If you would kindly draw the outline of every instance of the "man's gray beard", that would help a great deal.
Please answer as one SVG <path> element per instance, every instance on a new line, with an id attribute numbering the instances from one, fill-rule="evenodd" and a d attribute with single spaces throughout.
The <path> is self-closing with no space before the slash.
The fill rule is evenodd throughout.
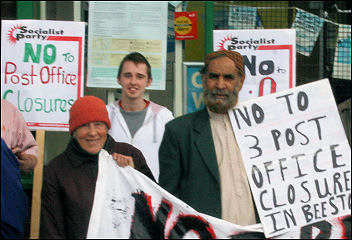
<path id="1" fill-rule="evenodd" d="M 226 114 L 228 110 L 233 108 L 237 103 L 238 99 L 238 93 L 235 88 L 235 90 L 231 93 L 227 93 L 229 92 L 226 90 L 221 90 L 215 89 L 211 92 L 208 88 L 204 88 L 204 102 L 207 107 L 213 112 L 220 114 Z M 228 97 L 225 99 L 216 99 L 214 95 L 216 94 L 227 94 Z"/>

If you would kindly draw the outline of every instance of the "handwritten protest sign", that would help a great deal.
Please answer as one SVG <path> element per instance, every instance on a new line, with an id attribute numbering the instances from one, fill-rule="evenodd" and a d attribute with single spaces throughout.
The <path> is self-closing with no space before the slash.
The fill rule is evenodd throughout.
<path id="1" fill-rule="evenodd" d="M 95 192 L 95 196 L 88 229 L 87 238 L 91 238 L 95 239 L 100 238 L 165 239 L 180 239 L 184 238 L 203 239 L 261 239 L 265 238 L 261 224 L 257 224 L 248 226 L 240 226 L 196 211 L 186 204 L 163 189 L 144 175 L 130 167 L 122 168 L 117 165 L 115 160 L 103 149 L 99 155 L 99 169 Z M 274 238 L 285 239 L 344 238 L 350 236 L 351 230 L 350 228 L 351 218 L 350 214 L 339 218 L 334 218 L 305 226 L 300 229 L 295 229 L 289 232 Z"/>
<path id="2" fill-rule="evenodd" d="M 228 112 L 241 151 L 252 191 L 266 237 L 276 236 L 297 228 L 324 220 L 329 218 L 342 216 L 351 213 L 351 150 L 345 134 L 328 80 L 324 79 L 292 89 L 244 102 Z"/>
<path id="3" fill-rule="evenodd" d="M 69 110 L 74 101 L 79 97 L 83 95 L 84 57 L 84 39 L 85 23 L 81 22 L 49 21 L 33 20 L 2 20 L 1 49 L 1 97 L 9 101 L 17 107 L 22 113 L 28 125 L 32 130 L 36 129 L 49 130 L 68 131 L 68 126 Z"/>
<path id="4" fill-rule="evenodd" d="M 246 78 L 242 88 L 239 94 L 239 102 L 292 88 L 296 86 L 296 45 L 295 43 L 296 37 L 294 29 L 253 29 L 249 30 L 214 30 L 213 35 L 213 47 L 214 51 L 223 50 L 231 50 L 239 52 L 243 56 L 244 60 Z"/>

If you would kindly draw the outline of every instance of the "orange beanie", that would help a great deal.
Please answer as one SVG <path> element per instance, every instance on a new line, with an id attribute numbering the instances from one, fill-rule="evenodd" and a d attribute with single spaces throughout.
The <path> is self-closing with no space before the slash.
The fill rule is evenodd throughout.
<path id="1" fill-rule="evenodd" d="M 75 130 L 82 125 L 91 122 L 104 122 L 110 130 L 111 125 L 105 103 L 104 101 L 94 96 L 85 96 L 77 99 L 74 103 L 70 109 L 69 130 L 71 136 Z"/>
<path id="2" fill-rule="evenodd" d="M 242 72 L 244 72 L 244 62 L 243 58 L 241 54 L 235 51 L 227 50 L 222 50 L 218 51 L 212 52 L 207 55 L 205 59 L 205 64 L 208 65 L 210 61 L 220 56 L 225 56 L 231 59 L 239 69 Z"/>

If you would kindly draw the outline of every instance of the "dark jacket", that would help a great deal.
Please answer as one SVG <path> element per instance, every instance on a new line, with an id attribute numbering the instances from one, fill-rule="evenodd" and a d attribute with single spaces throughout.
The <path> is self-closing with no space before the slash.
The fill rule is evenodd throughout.
<path id="1" fill-rule="evenodd" d="M 28 200 L 26 195 L 23 190 L 20 177 L 20 173 L 18 161 L 16 157 L 3 140 L 1 137 L 1 239 L 22 239 L 24 236 L 24 228 L 28 215 Z"/>
<path id="2" fill-rule="evenodd" d="M 166 124 L 163 139 L 159 149 L 159 158 L 160 168 L 159 185 L 163 188 L 189 205 L 198 211 L 221 219 L 221 200 L 219 172 L 208 113 L 206 109 L 179 117 L 171 121 Z"/>
<path id="3" fill-rule="evenodd" d="M 197 211 L 214 217 L 221 218 L 221 202 L 220 179 L 218 166 L 214 144 L 211 129 L 208 111 L 205 107 L 203 110 L 191 113 L 174 119 L 166 124 L 163 138 L 159 150 L 159 162 L 160 166 L 159 185 L 163 188 L 189 205 Z M 254 204 L 256 219 L 256 223 L 260 222 L 259 216 Z"/>
<path id="4" fill-rule="evenodd" d="M 87 231 L 94 198 L 95 188 L 98 172 L 98 155 L 93 155 L 83 152 L 76 140 L 71 139 L 66 150 L 51 161 L 44 169 L 43 187 L 42 190 L 41 215 L 40 238 L 86 238 Z M 133 157 L 134 161 L 135 169 L 139 171 L 155 181 L 142 153 L 136 148 L 129 144 L 125 143 L 116 142 L 108 135 L 107 141 L 104 147 L 111 155 L 114 152 Z"/>

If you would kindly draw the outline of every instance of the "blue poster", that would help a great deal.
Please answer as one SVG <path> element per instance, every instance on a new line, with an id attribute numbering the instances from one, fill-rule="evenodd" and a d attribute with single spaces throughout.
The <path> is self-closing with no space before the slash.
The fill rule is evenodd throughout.
<path id="1" fill-rule="evenodd" d="M 186 102 L 185 113 L 189 113 L 200 110 L 204 107 L 203 94 L 202 78 L 201 77 L 200 71 L 204 64 L 202 63 L 185 63 L 185 70 L 186 92 L 185 94 L 186 98 Z"/>
<path id="2" fill-rule="evenodd" d="M 299 9 L 297 9 L 296 17 L 292 25 L 292 28 L 296 29 L 296 39 L 297 51 L 302 54 L 309 57 L 314 47 L 315 43 L 322 28 L 324 21 L 323 19 L 315 15 Z"/>
<path id="3" fill-rule="evenodd" d="M 338 33 L 338 38 L 336 44 L 335 57 L 334 62 L 333 77 L 342 79 L 351 80 L 351 26 L 349 25 L 345 25 L 339 24 Z"/>
<path id="4" fill-rule="evenodd" d="M 257 21 L 257 8 L 253 7 L 235 6 L 230 6 L 229 12 L 228 25 L 228 29 L 255 29 Z"/>

